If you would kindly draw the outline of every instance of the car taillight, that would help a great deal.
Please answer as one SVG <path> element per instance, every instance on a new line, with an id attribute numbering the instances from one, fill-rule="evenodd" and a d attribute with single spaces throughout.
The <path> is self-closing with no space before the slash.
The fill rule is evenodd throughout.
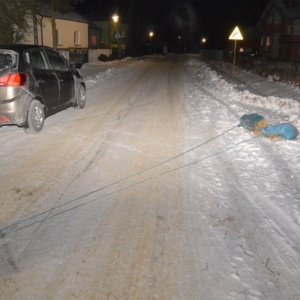
<path id="1" fill-rule="evenodd" d="M 0 86 L 24 86 L 26 82 L 27 78 L 27 75 L 23 73 L 18 73 L 16 74 L 10 74 L 0 77 Z"/>
<path id="2" fill-rule="evenodd" d="M 0 122 L 5 123 L 11 122 L 10 121 L 10 119 L 8 117 L 4 116 L 0 116 Z"/>

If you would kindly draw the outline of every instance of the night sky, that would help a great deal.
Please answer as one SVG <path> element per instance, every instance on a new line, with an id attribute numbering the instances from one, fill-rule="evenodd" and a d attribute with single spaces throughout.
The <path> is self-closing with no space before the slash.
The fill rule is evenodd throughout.
<path id="1" fill-rule="evenodd" d="M 235 26 L 239 25 L 241 29 L 255 25 L 258 19 L 269 0 L 166 0 L 84 0 L 84 4 L 81 4 L 78 8 L 81 12 L 88 15 L 93 14 L 105 18 L 110 18 L 117 11 L 121 21 L 130 25 L 131 40 L 143 43 L 148 36 L 149 31 L 155 31 L 156 43 L 166 43 L 169 45 L 175 44 L 179 35 L 189 48 L 198 43 L 203 36 L 207 37 L 208 43 L 208 47 L 217 48 L 223 47 Z"/>

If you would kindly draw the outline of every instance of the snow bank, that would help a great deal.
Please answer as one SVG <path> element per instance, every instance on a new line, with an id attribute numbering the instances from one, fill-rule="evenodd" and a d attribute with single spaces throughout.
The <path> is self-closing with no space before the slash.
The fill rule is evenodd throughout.
<path id="1" fill-rule="evenodd" d="M 275 94 L 270 96 L 261 96 L 257 94 L 252 93 L 247 89 L 245 89 L 244 83 L 237 80 L 231 82 L 227 80 L 229 78 L 225 78 L 216 71 L 212 69 L 209 65 L 206 65 L 205 70 L 205 76 L 210 76 L 212 82 L 214 82 L 215 90 L 214 88 L 215 94 L 220 93 L 220 89 L 222 89 L 222 93 L 227 95 L 229 101 L 234 101 L 239 102 L 257 107 L 261 107 L 270 110 L 275 111 L 279 114 L 283 114 L 287 115 L 288 121 L 298 128 L 300 127 L 300 102 L 288 97 L 279 97 Z M 188 67 L 198 67 L 204 64 L 203 62 L 196 59 L 191 59 L 188 63 Z M 225 75 L 232 74 L 231 65 L 228 64 L 225 71 Z M 265 82 L 263 88 L 266 89 L 267 80 L 263 78 L 258 79 Z M 260 88 L 260 84 L 256 82 L 255 87 L 259 93 Z M 291 93 L 295 91 L 292 87 L 290 89 Z M 222 64 L 222 71 L 224 71 L 224 64 Z M 279 89 L 281 86 L 277 84 Z"/>

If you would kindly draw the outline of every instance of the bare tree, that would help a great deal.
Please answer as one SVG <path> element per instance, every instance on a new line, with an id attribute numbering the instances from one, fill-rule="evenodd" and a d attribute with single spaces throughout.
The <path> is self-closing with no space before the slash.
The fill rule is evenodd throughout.
<path id="1" fill-rule="evenodd" d="M 0 0 L 0 44 L 17 43 L 21 41 L 25 34 L 28 27 L 28 21 L 35 17 L 42 7 L 44 5 L 51 9 L 51 14 L 52 34 L 53 40 L 53 47 L 56 47 L 57 43 L 56 28 L 56 13 L 57 11 L 66 13 L 72 9 L 72 5 L 76 5 L 85 0 L 12 0 Z"/>
<path id="2" fill-rule="evenodd" d="M 27 27 L 27 22 L 28 18 L 32 13 L 32 0 L 16 0 L 12 1 L 8 0 L 0 0 L 0 44 L 14 43 L 18 43 L 23 37 L 26 31 Z"/>

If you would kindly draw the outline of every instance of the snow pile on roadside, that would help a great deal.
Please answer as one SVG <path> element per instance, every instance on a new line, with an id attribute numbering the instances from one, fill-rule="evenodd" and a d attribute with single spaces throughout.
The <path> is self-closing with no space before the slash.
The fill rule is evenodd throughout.
<path id="1" fill-rule="evenodd" d="M 88 89 L 90 87 L 96 85 L 100 82 L 98 81 L 103 81 L 112 77 L 116 69 L 112 68 L 110 68 L 103 72 L 99 72 L 98 74 L 94 76 L 90 76 L 86 78 L 86 83 Z"/>
<path id="2" fill-rule="evenodd" d="M 98 62 L 86 64 L 80 70 L 80 72 L 85 79 L 86 84 L 88 89 L 97 85 L 102 90 L 101 83 L 99 86 L 98 84 L 103 81 L 108 80 L 120 73 L 128 72 L 128 67 L 134 65 L 141 63 L 146 59 L 141 60 L 137 60 L 130 57 L 128 57 L 121 60 L 117 60 L 105 62 L 98 61 Z M 119 65 L 123 65 L 122 69 Z"/>
<path id="3" fill-rule="evenodd" d="M 215 94 L 220 93 L 220 88 L 222 89 L 222 95 L 226 94 L 227 98 L 233 101 L 240 102 L 246 104 L 264 108 L 270 110 L 275 111 L 279 114 L 283 114 L 287 115 L 288 121 L 298 128 L 300 127 L 300 102 L 288 97 L 279 97 L 274 95 L 270 96 L 262 96 L 255 94 L 251 93 L 248 89 L 244 89 L 245 87 L 242 83 L 238 83 L 235 81 L 230 82 L 226 80 L 209 66 L 206 64 L 205 72 L 205 76 L 210 76 L 211 80 L 215 87 L 215 89 L 211 89 Z M 188 66 L 198 67 L 204 63 L 196 59 L 192 59 L 188 62 Z M 260 78 L 266 85 L 267 80 Z M 231 70 L 227 70 L 226 74 L 230 74 Z M 259 84 L 256 84 L 256 88 L 260 89 L 259 88 Z M 293 88 L 289 89 L 294 92 Z M 219 90 L 217 91 L 216 89 L 217 87 Z M 241 91 L 238 89 L 242 89 Z"/>
<path id="4" fill-rule="evenodd" d="M 214 81 L 218 80 L 224 91 L 228 91 L 228 96 L 233 100 L 242 102 L 248 104 L 266 108 L 272 110 L 276 110 L 282 113 L 291 114 L 296 114 L 300 115 L 300 103 L 292 99 L 288 98 L 280 98 L 275 96 L 271 96 L 265 97 L 253 94 L 247 90 L 243 91 L 237 91 L 237 85 L 232 84 L 227 82 L 219 75 L 214 71 L 210 69 L 212 68 L 207 67 L 207 72 L 209 72 L 212 79 Z"/>

